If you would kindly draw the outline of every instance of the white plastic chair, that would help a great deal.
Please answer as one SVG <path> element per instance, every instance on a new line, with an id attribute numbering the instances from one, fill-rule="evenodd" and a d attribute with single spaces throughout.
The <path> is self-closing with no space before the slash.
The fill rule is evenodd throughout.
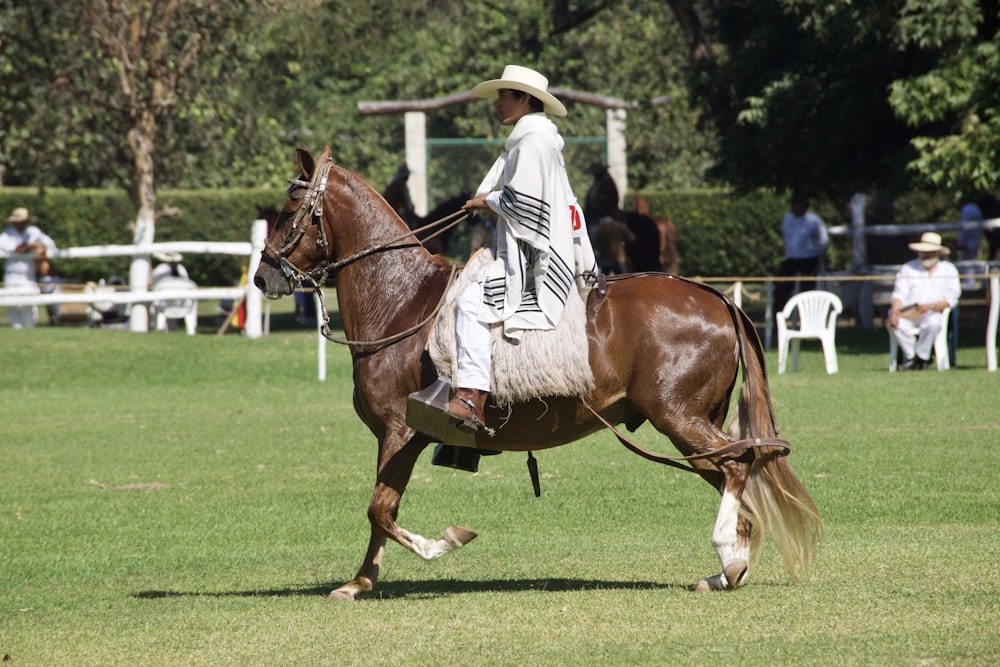
<path id="1" fill-rule="evenodd" d="M 156 331 L 168 331 L 168 320 L 184 319 L 187 335 L 195 335 L 197 326 L 197 301 L 193 298 L 155 300 L 152 305 L 156 315 Z M 182 289 L 197 291 L 197 285 L 190 279 L 179 277 L 165 277 L 155 282 L 152 288 L 152 292 Z"/>
<path id="2" fill-rule="evenodd" d="M 934 340 L 933 348 L 933 352 L 936 359 L 937 369 L 940 371 L 948 370 L 950 366 L 947 337 L 950 319 L 951 308 L 949 307 L 942 311 L 943 324 Z M 890 356 L 889 371 L 894 373 L 897 369 L 898 342 L 892 331 L 887 329 L 889 333 L 890 345 Z"/>
<path id="3" fill-rule="evenodd" d="M 792 352 L 791 369 L 794 373 L 798 367 L 798 357 L 801 339 L 819 339 L 822 344 L 827 374 L 835 374 L 838 370 L 838 366 L 835 347 L 836 321 L 837 317 L 843 310 L 842 300 L 834 293 L 821 290 L 810 290 L 796 294 L 790 298 L 782 311 L 776 314 L 779 359 L 778 364 L 778 374 L 784 374 L 790 346 Z M 789 328 L 793 313 L 798 310 L 798 329 Z"/>

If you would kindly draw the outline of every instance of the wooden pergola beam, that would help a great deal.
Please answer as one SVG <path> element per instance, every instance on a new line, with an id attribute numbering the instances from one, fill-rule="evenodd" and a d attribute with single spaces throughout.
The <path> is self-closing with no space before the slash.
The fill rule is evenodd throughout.
<path id="1" fill-rule="evenodd" d="M 454 105 L 476 101 L 480 98 L 473 97 L 469 91 L 439 97 L 420 100 L 390 101 L 360 101 L 356 104 L 360 115 L 387 115 L 404 113 L 412 111 L 426 112 L 439 110 Z M 597 106 L 606 110 L 617 109 L 637 109 L 644 105 L 638 102 L 623 100 L 619 98 L 569 89 L 553 88 L 548 91 L 561 100 Z M 649 101 L 649 106 L 662 106 L 668 104 L 670 100 L 665 95 Z"/>
<path id="2" fill-rule="evenodd" d="M 427 206 L 425 113 L 453 106 L 482 100 L 467 91 L 439 97 L 419 100 L 375 101 L 359 101 L 356 106 L 361 116 L 403 114 L 405 127 L 406 162 L 410 172 L 409 183 L 415 211 L 419 215 L 426 215 Z M 608 160 L 608 168 L 619 189 L 619 206 L 623 205 L 627 186 L 627 164 L 625 140 L 625 120 L 628 109 L 664 106 L 672 102 L 668 96 L 659 96 L 644 104 L 614 97 L 569 89 L 551 88 L 550 92 L 561 100 L 596 106 L 605 110 Z"/>

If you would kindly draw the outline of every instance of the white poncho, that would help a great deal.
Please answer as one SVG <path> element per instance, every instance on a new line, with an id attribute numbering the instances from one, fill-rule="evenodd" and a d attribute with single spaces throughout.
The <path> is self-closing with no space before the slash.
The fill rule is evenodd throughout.
<path id="1" fill-rule="evenodd" d="M 505 144 L 505 151 L 493 165 L 477 192 L 493 193 L 487 200 L 497 215 L 497 259 L 486 268 L 483 277 L 483 302 L 479 316 L 480 321 L 489 324 L 503 322 L 504 334 L 508 339 L 519 340 L 524 330 L 553 329 L 559 321 L 570 290 L 575 289 L 578 277 L 585 271 L 595 270 L 595 261 L 583 218 L 568 182 L 562 151 L 564 142 L 556 127 L 543 113 L 525 115 L 516 123 Z"/>

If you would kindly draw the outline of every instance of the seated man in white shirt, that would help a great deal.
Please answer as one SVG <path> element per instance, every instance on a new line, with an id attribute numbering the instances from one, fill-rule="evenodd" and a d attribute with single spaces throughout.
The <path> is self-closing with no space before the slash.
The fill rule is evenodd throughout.
<path id="1" fill-rule="evenodd" d="M 196 285 L 190 278 L 187 269 L 181 264 L 183 257 L 179 252 L 155 252 L 152 256 L 158 263 L 151 273 L 151 289 L 195 289 Z M 187 332 L 193 335 L 197 324 L 197 301 L 189 298 L 161 300 L 152 302 L 152 309 L 156 317 L 156 330 L 161 331 L 175 330 L 177 319 L 184 319 Z"/>
<path id="2" fill-rule="evenodd" d="M 957 305 L 961 292 L 958 269 L 950 262 L 941 258 L 950 251 L 941 244 L 941 236 L 933 231 L 922 234 L 919 242 L 909 244 L 909 248 L 917 253 L 918 257 L 903 265 L 896 274 L 888 322 L 890 330 L 896 339 L 904 359 L 898 370 L 922 370 L 928 367 L 934 341 L 942 326 L 948 326 L 942 316 L 942 312 Z"/>
<path id="3" fill-rule="evenodd" d="M 152 256 L 158 263 L 152 271 L 151 276 L 151 284 L 154 285 L 163 278 L 172 277 L 190 278 L 186 269 L 181 263 L 184 257 L 179 253 L 175 252 L 155 252 Z"/>

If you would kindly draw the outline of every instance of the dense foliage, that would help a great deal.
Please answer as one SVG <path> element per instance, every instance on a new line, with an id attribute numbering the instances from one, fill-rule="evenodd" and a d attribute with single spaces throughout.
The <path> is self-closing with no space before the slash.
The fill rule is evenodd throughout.
<path id="1" fill-rule="evenodd" d="M 715 177 L 741 188 L 767 187 L 810 190 L 843 200 L 853 192 L 877 190 L 894 193 L 914 187 L 943 190 L 956 197 L 975 196 L 1000 189 L 1000 101 L 998 39 L 1000 6 L 993 0 L 893 0 L 877 3 L 819 0 L 720 0 L 714 14 L 717 38 L 725 47 L 725 57 L 700 59 L 692 69 L 691 88 L 707 111 L 704 120 L 719 132 L 719 149 L 712 172 Z"/>
<path id="2" fill-rule="evenodd" d="M 0 178 L 7 185 L 129 188 L 134 197 L 139 146 L 153 147 L 157 188 L 281 186 L 296 144 L 317 151 L 329 143 L 337 160 L 379 187 L 387 183 L 404 158 L 402 118 L 358 114 L 360 101 L 426 99 L 462 92 L 513 62 L 540 68 L 555 85 L 628 100 L 629 186 L 653 192 L 723 183 L 743 190 L 804 188 L 842 203 L 855 190 L 898 192 L 915 186 L 952 195 L 996 191 L 1000 185 L 1000 91 L 997 34 L 1000 12 L 994 0 L 893 0 L 881 3 L 816 0 L 603 0 L 596 2 L 509 0 L 501 5 L 450 0 L 289 0 L 279 5 L 238 0 L 177 2 L 34 0 L 30 3 L 0 3 Z M 504 137 L 487 103 L 477 101 L 428 114 L 430 137 Z M 570 116 L 559 123 L 567 137 L 603 134 L 603 109 L 570 102 Z M 136 126 L 155 130 L 153 145 L 136 142 Z"/>

